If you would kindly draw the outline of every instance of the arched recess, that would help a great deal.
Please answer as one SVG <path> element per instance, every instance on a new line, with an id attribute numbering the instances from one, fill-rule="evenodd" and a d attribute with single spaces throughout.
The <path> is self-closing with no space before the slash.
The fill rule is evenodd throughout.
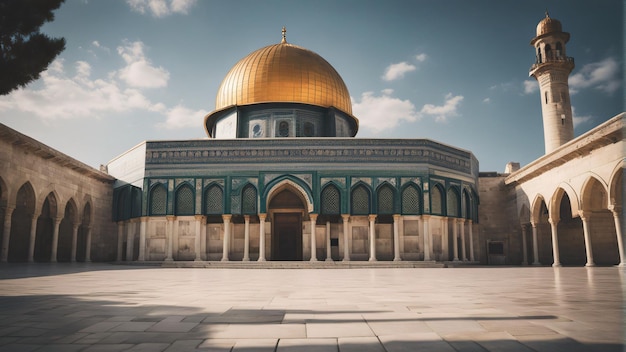
<path id="1" fill-rule="evenodd" d="M 396 213 L 395 205 L 396 201 L 396 189 L 386 181 L 377 187 L 376 194 L 376 213 L 379 215 L 391 215 Z"/>
<path id="2" fill-rule="evenodd" d="M 204 206 L 203 213 L 206 215 L 214 215 L 212 216 L 221 215 L 224 213 L 224 191 L 221 185 L 215 182 L 208 185 L 205 189 L 203 198 Z"/>
<path id="3" fill-rule="evenodd" d="M 574 213 L 572 209 L 572 204 L 578 204 L 570 199 L 569 193 L 562 188 L 558 188 L 554 196 L 554 203 L 556 207 L 550 215 L 553 220 L 558 220 L 557 227 L 558 241 L 560 260 L 561 264 L 566 265 L 584 265 L 586 261 L 584 237 L 582 223 L 578 213 Z"/>
<path id="4" fill-rule="evenodd" d="M 246 215 L 253 215 L 257 214 L 258 208 L 258 195 L 257 188 L 253 184 L 249 183 L 242 188 L 241 195 L 241 214 Z"/>
<path id="5" fill-rule="evenodd" d="M 93 217 L 92 210 L 91 201 L 86 201 L 82 212 L 81 219 L 78 231 L 77 244 L 76 260 L 79 262 L 84 262 L 86 259 L 86 255 L 88 250 L 87 245 L 88 245 L 87 240 L 88 232 L 90 231 L 91 223 L 92 215 Z"/>
<path id="6" fill-rule="evenodd" d="M 447 192 L 446 197 L 446 215 L 449 217 L 460 217 L 460 198 L 459 193 L 456 187 L 450 187 Z"/>
<path id="7" fill-rule="evenodd" d="M 271 260 L 303 260 L 303 253 L 302 222 L 308 213 L 305 207 L 306 201 L 306 195 L 302 189 L 296 184 L 289 180 L 284 180 L 284 182 L 280 182 L 270 189 L 268 193 L 267 203 L 267 211 L 270 217 L 272 231 L 270 243 L 271 243 Z"/>
<path id="8" fill-rule="evenodd" d="M 471 198 L 470 194 L 466 188 L 463 188 L 462 193 L 462 203 L 461 201 L 462 208 L 462 212 L 461 216 L 466 219 L 473 219 L 472 199 Z"/>
<path id="9" fill-rule="evenodd" d="M 264 199 L 266 200 L 264 204 L 265 208 L 260 210 L 262 212 L 268 209 L 271 198 L 276 194 L 281 191 L 287 186 L 291 187 L 296 190 L 296 194 L 302 201 L 308 214 L 314 211 L 314 204 L 312 194 L 308 186 L 304 185 L 296 179 L 289 176 L 285 177 L 277 178 L 266 185 L 265 190 L 265 194 Z"/>
<path id="10" fill-rule="evenodd" d="M 548 221 L 549 213 L 547 205 L 544 196 L 540 194 L 537 194 L 532 203 L 530 219 L 531 217 L 531 222 L 536 227 L 537 235 L 538 258 L 540 263 L 544 264 L 549 264 L 553 263 L 553 254 L 552 247 L 551 228 Z"/>
<path id="11" fill-rule="evenodd" d="M 342 196 L 340 188 L 332 182 L 330 182 L 323 186 L 320 196 L 319 216 L 318 221 L 322 223 L 330 222 L 333 223 L 341 223 L 342 205 Z"/>
<path id="12" fill-rule="evenodd" d="M 568 184 L 562 181 L 554 193 L 551 199 L 551 207 L 549 208 L 551 216 L 553 209 L 555 216 L 559 214 L 561 198 L 562 198 L 563 194 L 567 194 L 568 200 L 570 203 L 569 207 L 571 210 L 571 217 L 577 217 L 580 209 L 580 203 L 578 193 Z"/>
<path id="13" fill-rule="evenodd" d="M 30 182 L 25 182 L 19 189 L 16 195 L 15 208 L 11 217 L 11 228 L 9 240 L 8 256 L 8 260 L 12 262 L 22 262 L 28 260 L 28 253 L 32 220 L 35 213 L 36 201 L 35 192 Z"/>
<path id="14" fill-rule="evenodd" d="M 194 215 L 195 211 L 195 193 L 193 187 L 188 182 L 184 182 L 176 188 L 175 192 L 174 203 L 175 215 L 180 216 L 187 216 Z"/>
<path id="15" fill-rule="evenodd" d="M 162 216 L 166 215 L 167 211 L 167 190 L 165 185 L 161 183 L 157 183 L 152 185 L 149 191 L 148 201 L 149 215 L 154 216 Z"/>
<path id="16" fill-rule="evenodd" d="M 422 193 L 420 187 L 414 183 L 411 182 L 403 186 L 401 194 L 401 211 L 403 215 L 417 215 L 423 213 L 422 200 Z"/>
<path id="17" fill-rule="evenodd" d="M 352 215 L 368 215 L 372 213 L 371 206 L 371 190 L 364 182 L 359 182 L 352 187 L 350 195 L 350 207 Z"/>
<path id="18" fill-rule="evenodd" d="M 583 214 L 587 222 L 592 251 L 595 264 L 604 265 L 608 265 L 619 264 L 620 260 L 619 255 L 617 237 L 613 214 L 609 209 L 610 198 L 609 191 L 604 183 L 594 176 L 590 176 L 583 184 L 581 194 Z"/>
<path id="19" fill-rule="evenodd" d="M 58 216 L 58 198 L 55 192 L 50 192 L 44 200 L 39 217 L 38 216 L 37 224 L 36 237 L 34 251 L 34 260 L 38 262 L 49 262 L 51 258 L 52 244 L 55 220 Z"/>
<path id="20" fill-rule="evenodd" d="M 59 228 L 59 233 L 57 255 L 57 262 L 67 262 L 71 261 L 72 238 L 73 236 L 74 226 L 79 226 L 79 221 L 77 207 L 74 199 L 70 199 L 66 204 L 63 218 L 61 221 Z"/>
<path id="21" fill-rule="evenodd" d="M 439 183 L 434 183 L 430 191 L 431 214 L 436 215 L 444 215 L 445 204 L 444 197 L 444 190 L 443 186 Z"/>

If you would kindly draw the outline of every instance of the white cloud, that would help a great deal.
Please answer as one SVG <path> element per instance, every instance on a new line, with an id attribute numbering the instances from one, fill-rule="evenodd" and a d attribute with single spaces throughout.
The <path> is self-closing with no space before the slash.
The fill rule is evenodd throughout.
<path id="1" fill-rule="evenodd" d="M 523 82 L 524 88 L 524 94 L 531 94 L 539 90 L 539 86 L 536 80 L 526 80 Z"/>
<path id="2" fill-rule="evenodd" d="M 573 127 L 575 128 L 582 124 L 584 124 L 590 121 L 593 121 L 593 116 L 589 115 L 580 116 L 576 114 L 575 108 L 572 106 L 573 123 Z"/>
<path id="3" fill-rule="evenodd" d="M 128 65 L 119 71 L 119 77 L 126 82 L 129 86 L 143 88 L 157 88 L 166 86 L 169 79 L 169 72 L 162 67 L 154 67 L 151 63 L 145 56 L 144 51 L 144 44 L 138 40 L 137 42 L 127 43 L 123 46 L 118 47 L 117 50 L 127 64 Z"/>
<path id="4" fill-rule="evenodd" d="M 421 114 L 426 115 L 434 116 L 436 122 L 447 122 L 450 117 L 459 116 L 458 108 L 464 97 L 460 95 L 454 96 L 449 92 L 445 97 L 445 101 L 443 105 L 438 106 L 431 104 L 425 104 L 420 111 Z"/>
<path id="5" fill-rule="evenodd" d="M 127 3 L 133 11 L 143 14 L 149 13 L 154 17 L 160 18 L 168 16 L 175 13 L 182 14 L 188 14 L 190 8 L 195 5 L 196 1 L 197 0 L 127 0 Z"/>
<path id="6" fill-rule="evenodd" d="M 382 79 L 386 81 L 392 81 L 398 79 L 403 78 L 407 72 L 415 71 L 417 68 L 413 65 L 406 62 L 399 62 L 401 63 L 392 64 L 387 67 L 383 76 L 382 75 Z"/>
<path id="7" fill-rule="evenodd" d="M 409 100 L 402 100 L 392 96 L 393 90 L 387 89 L 381 91 L 381 95 L 377 96 L 372 92 L 366 92 L 361 95 L 360 103 L 353 99 L 353 113 L 359 120 L 360 126 L 370 128 L 376 131 L 380 131 L 392 128 L 402 121 L 407 121 L 412 122 L 418 120 L 419 116 L 413 103 Z"/>
<path id="8" fill-rule="evenodd" d="M 488 104 L 492 101 L 491 100 L 488 96 L 487 98 L 484 98 L 482 102 L 486 104 Z"/>
<path id="9" fill-rule="evenodd" d="M 170 109 L 165 113 L 166 117 L 166 121 L 158 124 L 157 126 L 163 128 L 172 129 L 201 126 L 204 116 L 210 112 L 203 110 L 199 110 L 195 111 L 181 105 L 178 105 L 171 109 Z"/>
<path id="10" fill-rule="evenodd" d="M 614 58 L 610 57 L 600 61 L 584 65 L 580 70 L 569 78 L 570 91 L 573 94 L 577 93 L 580 89 L 591 88 L 596 89 L 611 94 L 615 92 L 621 86 L 620 71 L 620 65 Z"/>
<path id="11" fill-rule="evenodd" d="M 419 62 L 424 62 L 427 58 L 428 56 L 426 54 L 422 53 L 417 55 L 416 54 L 415 59 Z"/>

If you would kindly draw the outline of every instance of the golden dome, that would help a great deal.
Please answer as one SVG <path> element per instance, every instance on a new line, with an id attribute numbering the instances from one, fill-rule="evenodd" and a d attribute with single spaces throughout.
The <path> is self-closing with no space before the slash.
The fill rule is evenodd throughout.
<path id="1" fill-rule="evenodd" d="M 309 50 L 286 42 L 283 31 L 283 39 L 281 43 L 264 47 L 253 52 L 239 61 L 228 73 L 219 87 L 216 99 L 216 111 L 235 105 L 239 106 L 259 103 L 280 102 L 300 103 L 314 105 L 328 108 L 333 107 L 352 116 L 352 107 L 349 93 L 345 84 L 335 69 L 319 55 Z"/>
<path id="2" fill-rule="evenodd" d="M 536 33 L 537 37 L 548 33 L 557 32 L 562 32 L 562 27 L 561 22 L 555 19 L 551 18 L 546 11 L 546 17 L 539 22 L 536 29 Z"/>

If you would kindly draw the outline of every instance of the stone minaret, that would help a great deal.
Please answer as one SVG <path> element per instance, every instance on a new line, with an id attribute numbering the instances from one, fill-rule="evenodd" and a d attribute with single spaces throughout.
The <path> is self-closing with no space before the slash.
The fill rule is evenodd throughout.
<path id="1" fill-rule="evenodd" d="M 530 70 L 529 75 L 537 79 L 540 88 L 545 142 L 545 153 L 547 154 L 574 138 L 572 115 L 568 83 L 568 77 L 574 67 L 574 59 L 566 56 L 566 45 L 570 36 L 568 32 L 563 32 L 560 21 L 551 18 L 546 11 L 546 17 L 538 23 L 535 36 L 530 43 L 536 50 L 536 61 Z"/>

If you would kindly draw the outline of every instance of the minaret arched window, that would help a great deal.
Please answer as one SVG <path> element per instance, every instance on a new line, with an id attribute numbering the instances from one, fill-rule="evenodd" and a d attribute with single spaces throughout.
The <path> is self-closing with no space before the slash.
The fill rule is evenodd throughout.
<path id="1" fill-rule="evenodd" d="M 556 58 L 561 58 L 563 54 L 562 46 L 561 42 L 557 42 L 556 45 Z"/>
<path id="2" fill-rule="evenodd" d="M 542 63 L 542 57 L 541 48 L 539 47 L 537 47 L 537 63 Z"/>
<path id="3" fill-rule="evenodd" d="M 545 46 L 545 50 L 546 60 L 548 61 L 553 58 L 552 48 L 551 48 L 550 44 L 546 44 Z"/>

